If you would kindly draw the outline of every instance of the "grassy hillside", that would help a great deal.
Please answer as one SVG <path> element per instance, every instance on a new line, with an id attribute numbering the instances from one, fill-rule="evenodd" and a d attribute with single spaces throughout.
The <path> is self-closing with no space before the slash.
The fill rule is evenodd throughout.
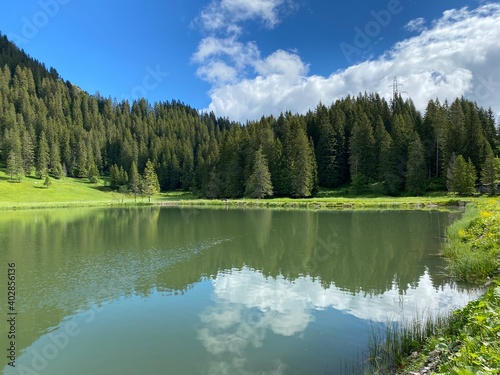
<path id="1" fill-rule="evenodd" d="M 39 208 L 77 206 L 104 206 L 124 204 L 145 204 L 150 202 L 147 197 L 137 197 L 137 201 L 131 194 L 121 194 L 111 190 L 105 183 L 106 179 L 101 179 L 99 183 L 92 184 L 86 179 L 66 178 L 58 180 L 51 178 L 51 184 L 49 188 L 44 186 L 44 181 L 31 176 L 23 178 L 21 182 L 11 181 L 3 168 L 0 171 L 0 209 L 19 208 Z M 291 207 L 310 208 L 348 209 L 381 208 L 411 209 L 416 208 L 433 208 L 437 206 L 456 205 L 460 199 L 442 195 L 419 197 L 389 197 L 378 194 L 370 193 L 360 196 L 353 196 L 341 189 L 335 190 L 323 190 L 314 198 L 301 199 L 283 198 L 261 199 L 235 199 L 231 200 L 221 199 L 197 199 L 193 194 L 185 192 L 172 192 L 162 193 L 152 198 L 151 203 L 165 205 L 191 205 L 253 207 L 266 207 L 287 208 Z"/>
<path id="2" fill-rule="evenodd" d="M 4 170 L 0 170 L 0 208 L 22 208 L 45 207 L 61 207 L 71 205 L 80 205 L 84 206 L 117 204 L 121 202 L 122 196 L 105 188 L 103 180 L 96 184 L 90 184 L 85 180 L 69 178 L 65 178 L 60 180 L 51 179 L 51 184 L 49 188 L 44 187 L 44 181 L 33 177 L 24 177 L 21 182 L 10 181 Z M 134 202 L 133 197 L 125 198 L 124 202 Z"/>

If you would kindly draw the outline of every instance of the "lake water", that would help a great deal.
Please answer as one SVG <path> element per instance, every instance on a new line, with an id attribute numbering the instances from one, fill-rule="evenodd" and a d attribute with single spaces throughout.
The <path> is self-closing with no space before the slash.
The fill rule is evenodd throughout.
<path id="1" fill-rule="evenodd" d="M 444 260 L 437 257 L 446 227 L 461 214 L 454 212 L 394 211 L 341 212 L 288 210 L 168 208 L 137 208 L 41 210 L 18 212 L 2 212 L 0 216 L 0 274 L 6 286 L 7 263 L 16 263 L 16 369 L 7 365 L 8 359 L 3 355 L 0 364 L 4 374 L 90 375 L 187 374 L 338 374 L 342 365 L 366 351 L 370 331 L 374 325 L 442 312 L 464 305 L 474 294 L 449 282 L 443 275 Z M 2 303 L 0 334 L 3 353 L 7 353 L 7 290 L 5 286 L 0 291 Z"/>

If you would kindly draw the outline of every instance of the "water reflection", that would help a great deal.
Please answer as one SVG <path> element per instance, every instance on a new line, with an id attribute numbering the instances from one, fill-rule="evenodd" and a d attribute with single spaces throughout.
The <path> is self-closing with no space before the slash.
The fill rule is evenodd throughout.
<path id="1" fill-rule="evenodd" d="M 358 212 L 188 209 L 151 207 L 142 209 L 51 210 L 28 212 L 6 212 L 0 218 L 0 257 L 18 264 L 19 311 L 23 320 L 19 328 L 19 354 L 39 346 L 50 332 L 59 332 L 67 323 L 95 313 L 102 331 L 95 331 L 83 321 L 82 335 L 77 337 L 72 345 L 88 340 L 86 345 L 64 356 L 68 364 L 82 362 L 83 353 L 94 348 L 93 342 L 106 342 L 108 347 L 122 347 L 129 339 L 141 342 L 142 354 L 148 358 L 160 348 L 171 353 L 171 358 L 163 352 L 143 365 L 149 369 L 163 365 L 166 357 L 178 366 L 178 373 L 232 373 L 290 373 L 302 366 L 319 363 L 316 373 L 325 373 L 324 359 L 354 351 L 366 343 L 367 320 L 379 322 L 402 317 L 417 311 L 417 306 L 425 311 L 450 308 L 468 294 L 440 277 L 443 260 L 432 255 L 438 252 L 444 227 L 456 218 L 456 213 L 436 212 Z M 125 326 L 131 332 L 146 310 L 151 314 L 147 316 L 148 335 L 138 332 L 126 339 L 120 333 Z M 197 371 L 179 351 L 179 342 L 188 348 L 199 346 Z M 178 332 L 177 342 L 169 341 L 170 332 Z M 5 336 L 5 325 L 0 325 L 0 338 Z M 124 363 L 122 374 L 133 371 Z M 4 274 L 6 263 L 0 264 L 0 275 Z M 352 345 L 346 345 L 346 336 Z M 102 305 L 106 308 L 97 314 Z"/>
<path id="2" fill-rule="evenodd" d="M 462 306 L 470 300 L 471 294 L 465 290 L 461 290 L 450 284 L 435 287 L 427 270 L 415 285 L 409 286 L 406 292 L 401 294 L 397 285 L 384 293 L 370 296 L 363 292 L 353 293 L 337 288 L 334 284 L 325 289 L 319 281 L 308 276 L 289 281 L 282 277 L 273 278 L 264 276 L 261 272 L 247 268 L 229 272 L 219 273 L 213 283 L 213 297 L 214 305 L 207 308 L 200 316 L 202 327 L 198 331 L 198 338 L 206 350 L 214 356 L 211 362 L 211 374 L 251 374 L 246 367 L 248 363 L 247 354 L 251 349 L 264 347 L 265 338 L 269 335 L 300 338 L 305 346 L 315 346 L 307 332 L 311 324 L 316 321 L 316 312 L 332 309 L 364 321 L 383 323 L 391 321 L 408 321 L 414 319 L 422 319 L 449 311 L 453 308 Z M 275 369 L 268 370 L 264 373 L 282 374 L 288 366 L 278 358 Z"/>

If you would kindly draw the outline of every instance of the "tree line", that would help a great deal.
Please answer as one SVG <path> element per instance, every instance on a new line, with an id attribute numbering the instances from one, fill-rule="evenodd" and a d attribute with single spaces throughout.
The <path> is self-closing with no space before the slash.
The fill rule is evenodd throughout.
<path id="1" fill-rule="evenodd" d="M 476 183 L 494 187 L 499 178 L 500 135 L 493 112 L 463 98 L 458 98 L 451 103 L 430 100 L 423 116 L 409 99 L 405 100 L 399 96 L 388 102 L 377 94 L 361 94 L 356 97 L 348 96 L 327 106 L 321 103 L 314 109 L 303 115 L 286 112 L 277 117 L 269 116 L 243 124 L 208 113 L 202 113 L 179 101 L 156 102 L 152 104 L 143 99 L 132 101 L 120 101 L 89 94 L 59 76 L 54 68 L 49 69 L 20 50 L 4 36 L 0 37 L 0 160 L 12 175 L 18 178 L 33 174 L 40 178 L 69 176 L 97 181 L 103 176 L 108 176 L 112 189 L 128 189 L 135 193 L 141 192 L 149 184 L 148 196 L 159 190 L 187 190 L 207 198 L 234 198 L 246 196 L 260 198 L 267 196 L 306 197 L 315 195 L 320 187 L 332 188 L 349 185 L 352 192 L 362 192 L 369 186 L 376 186 L 387 194 L 396 195 L 406 192 L 418 195 L 430 190 L 448 190 L 463 194 L 471 194 Z"/>

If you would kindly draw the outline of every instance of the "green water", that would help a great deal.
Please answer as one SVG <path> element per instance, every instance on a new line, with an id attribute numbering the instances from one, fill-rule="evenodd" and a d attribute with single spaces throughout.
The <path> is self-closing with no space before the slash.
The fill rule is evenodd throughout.
<path id="1" fill-rule="evenodd" d="M 444 311 L 465 304 L 474 294 L 449 282 L 442 276 L 444 261 L 437 256 L 445 229 L 460 214 L 441 212 L 355 212 L 169 208 L 71 209 L 0 213 L 0 286 L 1 305 L 0 341 L 2 353 L 8 353 L 7 290 L 7 263 L 16 263 L 16 367 L 7 366 L 8 360 L 4 354 L 0 363 L 4 374 L 96 375 L 185 374 L 338 374 L 342 364 L 365 352 L 371 325 Z"/>

